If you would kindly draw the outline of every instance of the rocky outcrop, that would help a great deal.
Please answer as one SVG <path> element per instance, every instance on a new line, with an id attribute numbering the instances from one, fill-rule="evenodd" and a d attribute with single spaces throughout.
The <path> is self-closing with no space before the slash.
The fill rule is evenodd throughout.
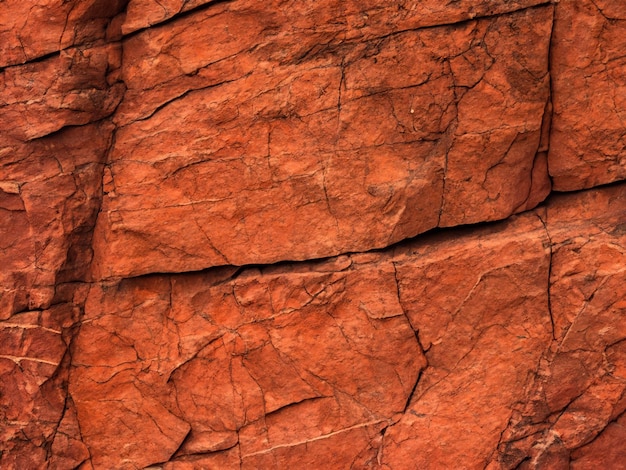
<path id="1" fill-rule="evenodd" d="M 490 468 L 618 468 L 624 460 L 626 393 L 626 205 L 624 45 L 626 10 L 615 2 L 601 0 L 409 2 L 195 1 L 46 1 L 35 6 L 9 0 L 0 3 L 0 321 L 0 468 L 221 468 Z"/>

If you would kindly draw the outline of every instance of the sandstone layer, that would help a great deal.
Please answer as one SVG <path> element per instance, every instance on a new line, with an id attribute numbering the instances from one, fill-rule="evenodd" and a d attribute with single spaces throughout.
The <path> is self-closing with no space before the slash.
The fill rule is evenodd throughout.
<path id="1" fill-rule="evenodd" d="M 624 468 L 626 428 L 626 184 L 626 7 L 616 0 L 514 0 L 385 2 L 204 0 L 48 0 L 34 4 L 4 0 L 0 10 L 0 469 L 96 469 L 363 468 L 388 469 L 577 469 Z"/>
<path id="2" fill-rule="evenodd" d="M 94 278 L 134 276 L 154 272 L 194 270 L 221 265 L 264 264 L 288 259 L 300 260 L 383 247 L 436 227 L 499 219 L 536 204 L 547 195 L 549 184 L 545 162 L 538 154 L 543 119 L 549 93 L 548 60 L 552 7 L 545 6 L 448 26 L 395 31 L 375 23 L 363 30 L 340 23 L 325 31 L 306 34 L 327 21 L 328 9 L 323 5 L 307 13 L 298 29 L 268 33 L 287 19 L 254 15 L 244 1 L 203 10 L 187 22 L 174 22 L 139 33 L 124 43 L 123 79 L 129 88 L 114 118 L 119 126 L 109 159 L 104 199 L 94 238 Z M 216 41 L 219 47 L 200 50 L 190 37 L 199 42 Z M 245 35 L 223 27 L 224 23 L 247 29 Z"/>

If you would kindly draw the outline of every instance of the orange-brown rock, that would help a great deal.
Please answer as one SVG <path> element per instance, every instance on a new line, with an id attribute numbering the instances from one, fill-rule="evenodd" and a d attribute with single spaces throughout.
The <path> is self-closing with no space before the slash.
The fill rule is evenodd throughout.
<path id="1" fill-rule="evenodd" d="M 569 191 L 626 179 L 626 59 L 623 52 L 626 47 L 626 6 L 623 2 L 607 0 L 562 0 L 556 5 L 551 57 L 552 87 L 554 111 L 550 141 L 549 166 L 555 189 Z"/>
<path id="2" fill-rule="evenodd" d="M 468 469 L 623 468 L 626 400 L 626 187 L 623 55 L 626 9 L 608 0 L 353 1 L 75 0 L 33 2 L 0 1 L 0 469 L 233 469 L 237 468 Z"/>
<path id="3" fill-rule="evenodd" d="M 125 42 L 122 75 L 129 89 L 115 117 L 119 125 L 106 174 L 105 196 L 94 239 L 96 279 L 159 272 L 195 270 L 217 265 L 267 263 L 290 259 L 300 260 L 383 247 L 432 228 L 504 218 L 540 202 L 549 190 L 545 162 L 535 165 L 548 93 L 548 49 L 553 7 L 544 6 L 448 26 L 394 32 L 389 26 L 372 27 L 365 36 L 334 37 L 322 49 L 319 35 L 305 35 L 298 29 L 268 34 L 281 23 L 273 14 L 254 16 L 245 2 L 222 4 L 194 15 L 190 21 L 170 23 L 134 36 Z M 320 11 L 314 10 L 298 28 L 313 29 Z M 219 47 L 199 49 L 207 41 L 216 41 Z"/>
<path id="4" fill-rule="evenodd" d="M 0 145 L 0 266 L 0 445 L 0 467 L 12 469 L 39 468 L 44 461 L 49 461 L 53 468 L 67 468 L 76 465 L 75 455 L 88 458 L 88 452 L 71 426 L 69 431 L 64 431 L 71 416 L 71 402 L 66 393 L 70 357 L 68 347 L 73 335 L 73 326 L 82 315 L 81 285 L 73 282 L 83 280 L 91 257 L 91 234 L 101 197 L 101 177 L 105 154 L 111 138 L 112 126 L 95 124 L 65 130 L 27 144 L 6 138 Z M 69 464 L 63 463 L 64 454 L 70 454 Z M 72 436 L 63 442 L 63 435 Z"/>
<path id="5" fill-rule="evenodd" d="M 525 391 L 540 359 L 550 346 L 552 329 L 547 288 L 550 268 L 550 245 L 547 233 L 537 214 L 530 214 L 493 233 L 482 231 L 463 238 L 436 244 L 434 250 L 427 244 L 432 254 L 419 256 L 417 267 L 413 259 L 397 265 L 401 300 L 413 327 L 418 331 L 428 362 L 406 411 L 399 421 L 388 429 L 384 437 L 381 462 L 384 469 L 403 469 L 409 461 L 413 468 L 452 468 L 463 462 L 472 462 L 467 468 L 483 468 L 494 453 L 502 430 L 510 419 L 512 406 L 525 398 Z"/>
<path id="6" fill-rule="evenodd" d="M 339 468 L 372 466 L 386 468 L 445 468 L 467 461 L 470 467 L 511 468 L 526 457 L 537 463 L 554 452 L 567 463 L 570 451 L 583 458 L 588 443 L 624 411 L 623 342 L 626 338 L 622 313 L 626 240 L 619 224 L 626 208 L 623 185 L 584 194 L 553 199 L 547 207 L 502 224 L 465 232 L 461 238 L 448 231 L 407 243 L 390 252 L 336 257 L 325 262 L 288 264 L 274 268 L 220 269 L 194 274 L 148 276 L 116 283 L 104 282 L 92 286 L 74 354 L 70 386 L 82 433 L 96 468 L 108 468 L 124 461 L 129 467 L 193 461 L 210 452 L 212 459 L 226 459 L 233 448 L 238 458 L 221 463 L 227 468 L 289 468 L 304 463 L 317 468 L 329 459 Z M 576 265 L 588 265 L 590 256 L 599 261 L 596 274 L 577 270 Z M 112 345 L 104 354 L 100 344 Z"/>
<path id="7" fill-rule="evenodd" d="M 88 297 L 83 324 L 75 344 L 69 390 L 77 408 L 82 436 L 96 468 L 113 467 L 123 462 L 129 469 L 238 447 L 240 459 L 248 468 L 263 468 L 277 458 L 292 462 L 319 462 L 317 453 L 308 454 L 309 445 L 332 456 L 339 444 L 347 454 L 335 456 L 348 463 L 369 447 L 369 443 L 396 413 L 401 413 L 425 362 L 418 342 L 398 301 L 393 264 L 367 263 L 354 268 L 352 259 L 347 257 L 316 265 L 296 265 L 262 272 L 256 269 L 231 270 L 174 276 L 151 276 L 114 284 L 95 284 Z M 362 294 L 372 281 L 380 282 L 380 291 L 368 297 Z M 104 354 L 101 344 L 113 345 Z"/>
<path id="8" fill-rule="evenodd" d="M 25 63 L 64 50 L 71 46 L 103 40 L 107 35 L 111 18 L 124 9 L 129 0 L 49 0 L 34 2 L 25 2 L 18 0 L 3 0 L 0 4 L 0 69 L 7 66 Z"/>
<path id="9" fill-rule="evenodd" d="M 69 328 L 76 322 L 80 314 L 79 308 L 69 303 L 61 303 L 47 310 L 23 312 L 13 316 L 9 321 L 0 322 L 0 449 L 0 463 L 3 468 L 17 469 L 38 468 L 51 457 L 47 450 L 62 438 L 64 431 L 63 423 L 72 411 L 66 392 L 69 358 L 67 346 L 71 338 Z M 82 459 L 70 459 L 68 464 L 58 468 L 73 467 L 87 458 L 85 445 L 77 443 L 72 446 L 66 441 L 57 449 L 51 461 L 58 461 L 74 448 L 83 450 Z M 70 434 L 74 440 L 79 435 L 74 428 Z"/>
<path id="10" fill-rule="evenodd" d="M 587 468 L 581 462 L 590 461 L 621 462 L 620 452 L 598 457 L 595 438 L 603 442 L 621 428 L 610 425 L 626 411 L 626 297 L 623 290 L 626 280 L 626 197 L 625 186 L 621 185 L 573 196 L 562 196 L 548 205 L 545 220 L 552 243 L 552 258 L 550 278 L 550 301 L 554 327 L 554 343 L 541 362 L 527 400 L 514 414 L 501 440 L 502 462 L 512 466 L 527 459 L 528 463 L 521 468 L 543 468 L 548 465 L 557 465 L 564 469 L 572 459 L 572 468 Z M 607 432 L 607 437 L 598 437 Z"/>
<path id="11" fill-rule="evenodd" d="M 91 258 L 91 231 L 100 206 L 102 169 L 113 131 L 112 124 L 97 122 L 113 112 L 123 93 L 124 85 L 117 80 L 115 71 L 120 65 L 120 44 L 91 44 L 98 39 L 102 40 L 108 21 L 106 13 L 121 7 L 113 2 L 48 2 L 35 6 L 20 2 L 7 1 L 0 4 L 0 17 L 10 26 L 0 29 L 4 68 L 0 68 L 0 194 L 0 259 L 3 269 L 0 273 L 0 319 L 5 319 L 15 312 L 30 309 L 46 309 L 53 300 L 57 284 L 83 278 Z M 89 41 L 89 46 L 70 46 Z"/>
<path id="12" fill-rule="evenodd" d="M 12 313 L 30 309 L 47 309 L 55 297 L 55 291 L 65 282 L 84 279 L 91 257 L 91 233 L 101 198 L 101 177 L 104 160 L 111 138 L 112 126 L 103 123 L 67 129 L 55 134 L 28 144 L 13 140 L 0 142 L 0 216 L 2 220 L 0 227 L 0 319 L 8 319 Z"/>
<path id="13" fill-rule="evenodd" d="M 7 136 L 21 140 L 30 140 L 50 134 L 64 127 L 85 124 L 99 120 L 111 114 L 119 102 L 124 90 L 124 84 L 115 81 L 115 72 L 108 72 L 112 68 L 118 66 L 121 59 L 119 44 L 96 47 L 66 49 L 58 55 L 43 60 L 20 66 L 9 67 L 0 72 L 0 125 Z"/>
<path id="14" fill-rule="evenodd" d="M 309 4 L 291 0 L 274 4 L 279 8 L 263 12 L 267 15 L 274 15 L 281 21 L 276 23 L 279 28 L 287 30 L 295 22 L 295 30 L 302 30 L 302 22 L 314 33 L 323 30 L 349 31 L 354 34 L 363 29 L 385 27 L 396 24 L 398 30 L 412 29 L 460 22 L 480 16 L 498 15 L 546 3 L 545 0 L 482 0 L 478 2 L 467 0 L 458 0 L 452 3 L 443 4 L 435 0 L 424 0 L 414 4 L 387 4 L 372 0 L 361 1 L 347 0 L 338 4 Z M 130 33 L 165 21 L 179 14 L 208 5 L 212 8 L 221 2 L 214 0 L 129 0 L 122 26 L 123 33 Z M 251 9 L 252 3 L 238 2 L 228 7 L 238 9 L 243 5 L 243 9 Z M 311 23 L 311 15 L 316 15 L 317 23 Z M 330 18 L 332 23 L 325 23 Z"/>

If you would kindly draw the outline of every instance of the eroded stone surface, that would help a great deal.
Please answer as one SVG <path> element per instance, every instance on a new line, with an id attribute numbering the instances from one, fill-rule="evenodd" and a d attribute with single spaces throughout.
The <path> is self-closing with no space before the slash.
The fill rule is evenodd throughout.
<path id="1" fill-rule="evenodd" d="M 512 468 L 527 458 L 531 468 L 598 457 L 590 441 L 603 432 L 609 440 L 620 428 L 608 425 L 623 412 L 623 296 L 625 239 L 621 226 L 626 207 L 622 185 L 577 195 L 553 198 L 547 206 L 503 224 L 478 229 L 429 235 L 387 252 L 344 256 L 320 263 L 299 263 L 258 270 L 226 268 L 194 274 L 149 276 L 115 283 L 94 284 L 90 293 L 86 317 L 78 337 L 70 390 L 78 411 L 83 436 L 98 468 L 112 465 L 121 454 L 137 466 L 169 461 L 171 466 L 218 461 L 227 468 L 280 468 L 304 462 L 315 468 L 331 458 L 339 468 L 404 468 L 408 465 L 437 469 L 465 461 L 472 468 Z M 129 438 L 141 443 L 155 432 L 158 449 L 125 445 Z M 97 345 L 105 343 L 116 345 L 104 356 Z M 575 267 L 593 264 L 598 268 L 592 273 Z"/>
<path id="2" fill-rule="evenodd" d="M 294 29 L 302 29 L 302 23 L 310 27 L 310 18 L 313 13 L 316 17 L 314 32 L 323 29 L 341 31 L 349 31 L 349 35 L 359 35 L 371 29 L 386 28 L 393 24 L 398 30 L 419 28 L 459 22 L 481 16 L 497 15 L 547 3 L 545 0 L 516 0 L 512 1 L 494 0 L 485 0 L 477 1 L 461 0 L 446 4 L 433 0 L 426 0 L 414 3 L 406 2 L 391 5 L 372 0 L 363 1 L 347 0 L 338 4 L 310 4 L 292 0 L 270 3 L 273 7 L 267 14 L 275 15 L 281 28 L 287 30 L 290 26 Z M 181 13 L 204 6 L 213 9 L 221 2 L 214 0 L 129 0 L 123 24 L 123 32 L 128 33 L 167 21 Z M 255 11 L 253 2 L 240 1 L 231 3 L 229 8 Z"/>
<path id="3" fill-rule="evenodd" d="M 0 468 L 385 468 L 621 468 L 623 455 L 626 366 L 625 316 L 626 190 L 623 184 L 549 199 L 545 207 L 484 227 L 447 229 L 387 248 L 391 244 L 432 228 L 495 220 L 532 209 L 550 193 L 552 176 L 557 190 L 573 190 L 623 179 L 623 7 L 617 2 L 563 0 L 554 6 L 546 1 L 364 2 L 275 2 L 179 0 L 48 1 L 31 4 L 7 0 L 0 3 Z M 292 259 L 304 261 L 263 266 L 204 268 Z"/>
<path id="4" fill-rule="evenodd" d="M 105 124 L 71 128 L 29 144 L 7 139 L 0 141 L 0 215 L 2 221 L 0 231 L 0 319 L 8 319 L 12 313 L 30 309 L 45 309 L 50 305 L 60 284 L 65 282 L 84 279 L 91 257 L 91 235 L 101 198 L 101 178 L 105 155 L 111 139 L 112 126 Z"/>
<path id="5" fill-rule="evenodd" d="M 71 46 L 101 40 L 106 37 L 111 18 L 124 8 L 128 0 L 47 0 L 35 2 L 26 2 L 18 0 L 3 0 L 0 4 L 0 68 L 23 63 L 63 50 Z"/>
<path id="6" fill-rule="evenodd" d="M 355 457 L 396 413 L 402 412 L 421 369 L 425 364 L 418 342 L 398 302 L 393 265 L 366 265 L 354 270 L 349 259 L 344 260 L 346 271 L 335 271 L 341 259 L 327 266 L 301 266 L 264 273 L 248 269 L 231 278 L 221 279 L 233 271 L 179 276 L 156 276 L 109 285 L 95 285 L 88 297 L 85 318 L 77 339 L 69 390 L 77 409 L 82 434 L 96 467 L 109 467 L 127 459 L 129 468 L 238 447 L 244 467 L 257 468 L 277 458 L 295 464 L 307 453 L 308 443 L 335 453 L 335 442 L 352 450 Z M 362 290 L 372 278 L 381 281 L 381 292 L 362 299 Z M 105 354 L 100 344 L 115 344 Z"/>
<path id="7" fill-rule="evenodd" d="M 100 120 L 113 112 L 119 102 L 124 91 L 124 85 L 116 80 L 116 70 L 121 60 L 120 44 L 110 44 L 96 47 L 73 48 L 62 51 L 59 55 L 25 65 L 7 68 L 0 71 L 0 124 L 4 135 L 20 140 L 30 140 L 50 134 L 67 126 L 81 125 Z"/>
<path id="8" fill-rule="evenodd" d="M 25 312 L 15 315 L 8 321 L 0 321 L 0 462 L 3 468 L 39 468 L 45 461 L 62 462 L 62 456 L 70 451 L 79 452 L 82 458 L 72 460 L 72 467 L 87 459 L 88 453 L 83 443 L 74 442 L 73 447 L 66 442 L 58 444 L 64 432 L 63 423 L 69 418 L 71 406 L 67 401 L 66 388 L 69 359 L 67 347 L 71 337 L 71 327 L 80 317 L 80 309 L 69 303 L 61 303 L 47 310 Z M 52 446 L 55 455 L 51 458 L 47 450 Z M 71 434 L 74 441 L 79 434 L 73 430 Z"/>
<path id="9" fill-rule="evenodd" d="M 442 27 L 402 31 L 359 41 L 337 38 L 320 49 L 318 36 L 295 35 L 299 30 L 270 35 L 267 30 L 277 26 L 272 15 L 252 16 L 249 11 L 225 3 L 192 16 L 190 21 L 173 23 L 133 36 L 124 46 L 123 76 L 129 88 L 115 118 L 120 126 L 110 157 L 104 201 L 95 236 L 95 278 L 202 269 L 214 265 L 265 263 L 288 259 L 300 260 L 383 247 L 432 228 L 504 218 L 543 199 L 549 190 L 545 163 L 535 165 L 548 93 L 547 56 L 553 7 L 549 6 Z M 224 24 L 236 24 L 246 29 L 246 36 L 232 33 Z M 215 40 L 220 47 L 198 49 L 198 43 Z"/>
<path id="10" fill-rule="evenodd" d="M 550 143 L 549 168 L 556 190 L 569 191 L 626 179 L 626 59 L 623 53 L 626 43 L 626 6 L 621 2 L 590 0 L 564 0 L 557 4 L 551 54 L 554 113 Z"/>
<path id="11" fill-rule="evenodd" d="M 382 456 L 383 468 L 402 469 L 408 461 L 417 468 L 449 468 L 468 461 L 468 468 L 482 468 L 487 463 L 511 414 L 511 406 L 524 398 L 525 391 L 541 356 L 548 348 L 552 340 L 547 290 L 550 258 L 547 234 L 538 216 L 533 214 L 520 219 L 503 231 L 489 234 L 479 233 L 439 244 L 422 263 L 415 259 L 397 264 L 397 269 L 402 302 L 414 328 L 418 330 L 428 363 L 407 410 L 398 423 L 390 427 L 385 434 Z"/>
<path id="12" fill-rule="evenodd" d="M 550 351 L 543 357 L 528 397 L 514 414 L 502 438 L 500 463 L 510 468 L 527 459 L 526 468 L 544 468 L 549 465 L 567 466 L 571 459 L 573 468 L 584 468 L 584 461 L 620 462 L 618 452 L 597 456 L 597 446 L 621 429 L 610 424 L 626 411 L 626 382 L 624 378 L 626 329 L 626 305 L 623 287 L 626 280 L 626 234 L 624 227 L 626 208 L 626 193 L 622 185 L 576 195 L 556 197 L 548 206 L 544 217 L 552 242 L 552 266 L 550 278 L 550 297 L 555 339 Z M 598 438 L 605 431 L 608 437 Z M 591 444 L 597 437 L 599 444 Z"/>

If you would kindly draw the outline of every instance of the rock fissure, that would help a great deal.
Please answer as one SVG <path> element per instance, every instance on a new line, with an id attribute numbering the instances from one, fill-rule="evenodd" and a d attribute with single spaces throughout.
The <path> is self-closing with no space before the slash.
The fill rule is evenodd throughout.
<path id="1" fill-rule="evenodd" d="M 549 250 L 549 260 L 547 276 L 547 285 L 546 289 L 547 295 L 547 307 L 550 320 L 552 336 L 553 341 L 557 341 L 555 330 L 555 325 L 553 312 L 552 307 L 551 298 L 551 294 L 552 280 L 551 282 L 553 259 L 553 243 L 545 220 L 538 214 L 539 219 L 544 227 L 546 235 L 548 239 L 549 246 L 547 247 Z"/>
<path id="2" fill-rule="evenodd" d="M 107 8 L 91 0 L 22 7 L 14 1 L 0 2 L 2 64 L 0 80 L 3 135 L 0 139 L 0 260 L 4 268 L 0 276 L 0 466 L 74 468 L 288 468 L 448 468 L 460 463 L 475 468 L 600 468 L 623 460 L 626 335 L 622 321 L 625 260 L 623 138 L 623 10 L 607 1 L 589 0 L 436 3 L 428 0 L 398 9 L 372 1 L 319 4 L 159 0 L 116 1 Z"/>

